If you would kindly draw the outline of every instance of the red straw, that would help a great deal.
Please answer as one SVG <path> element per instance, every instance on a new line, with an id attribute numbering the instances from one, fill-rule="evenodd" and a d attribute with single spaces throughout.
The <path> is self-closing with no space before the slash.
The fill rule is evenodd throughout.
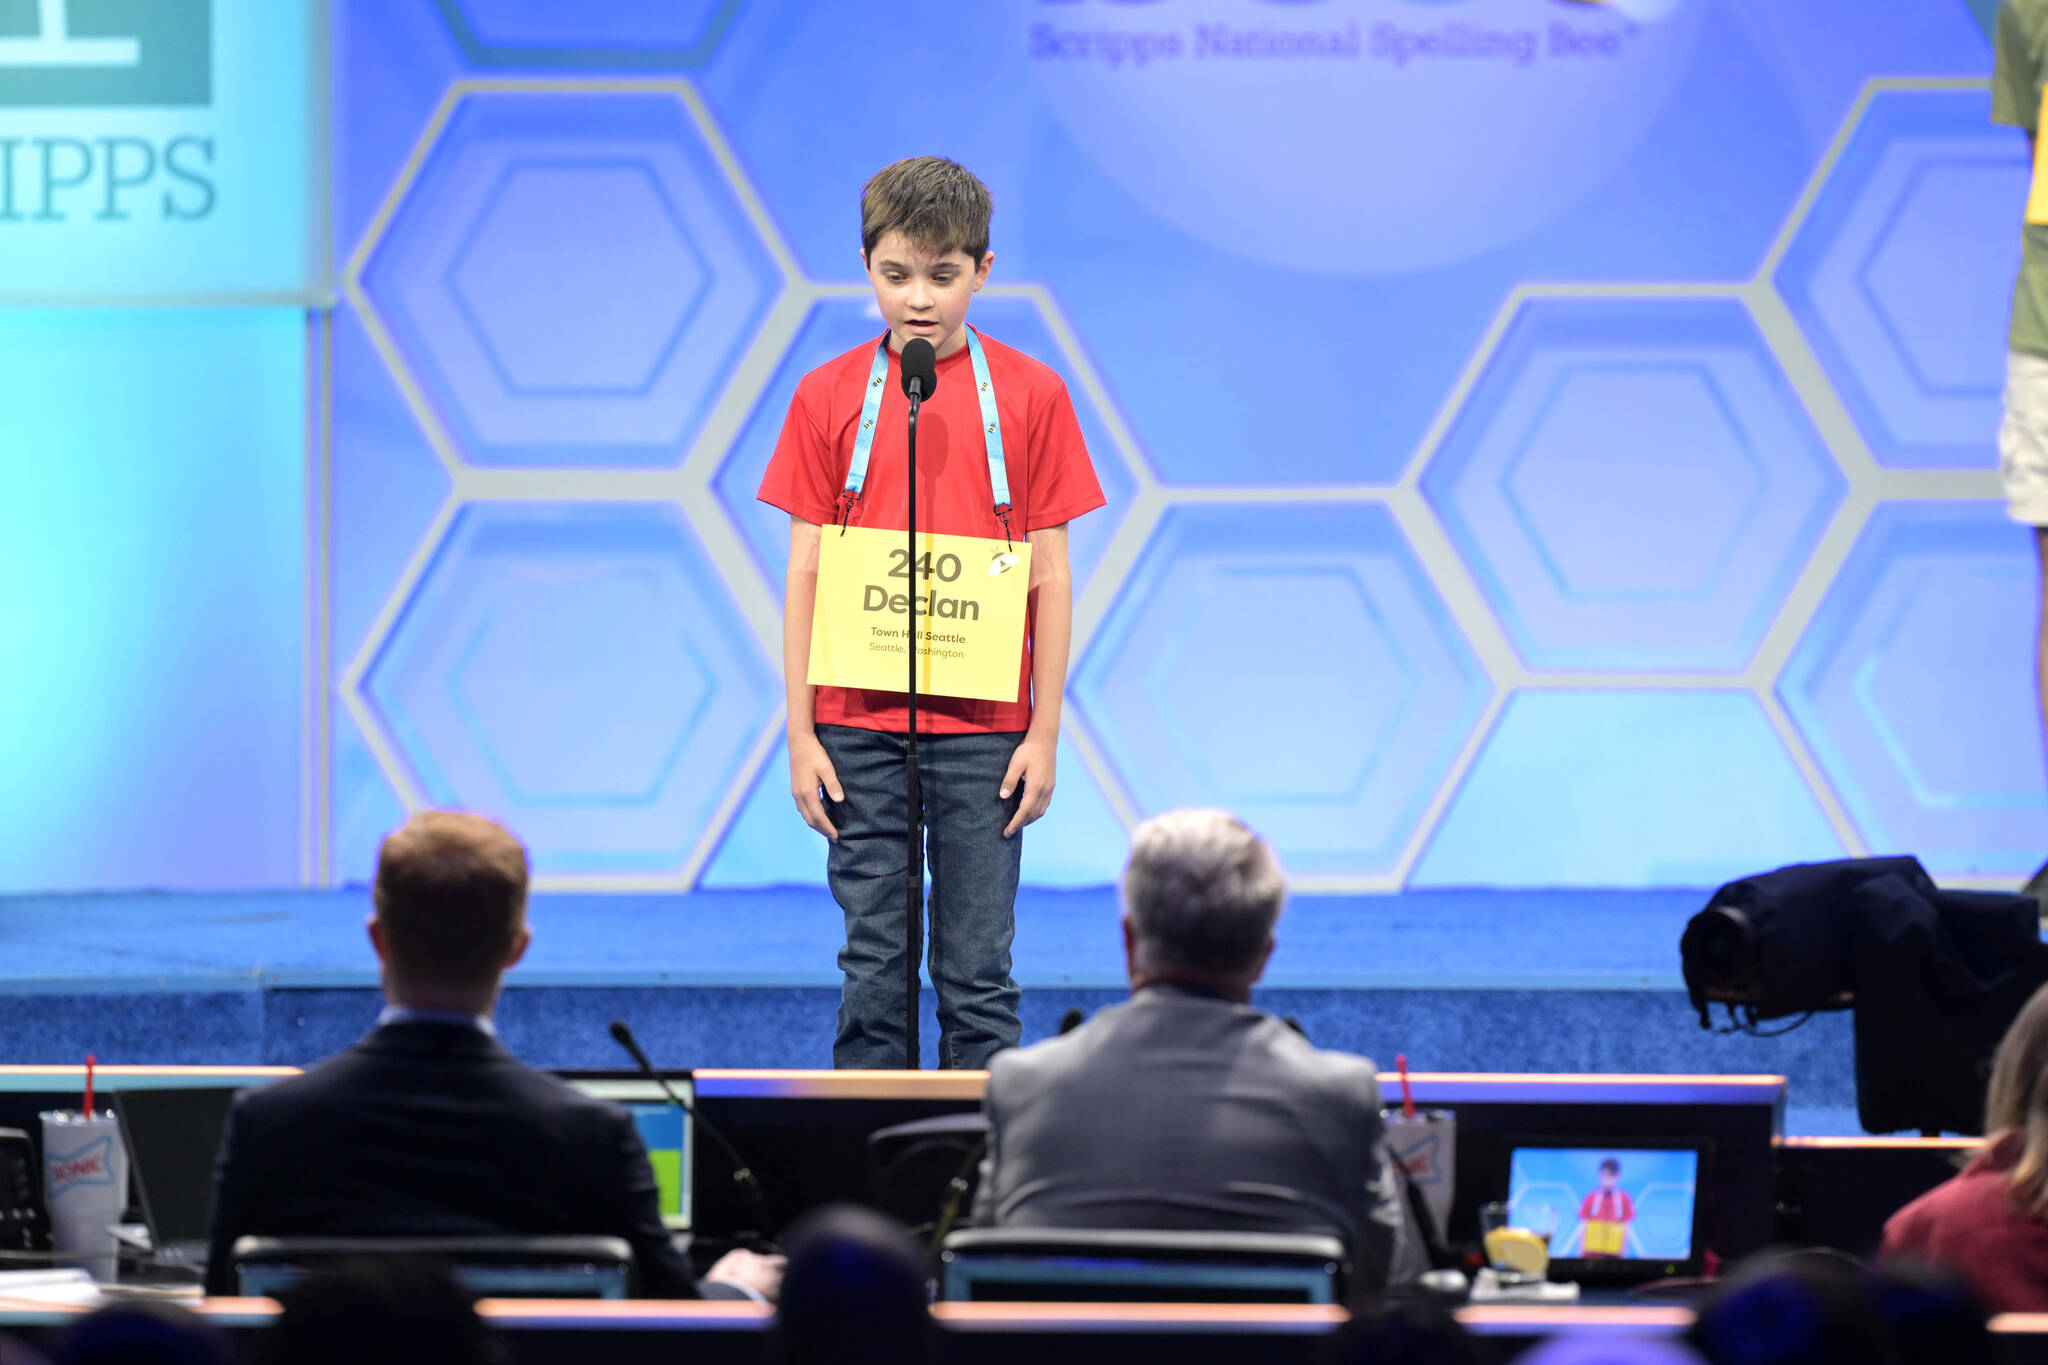
<path id="1" fill-rule="evenodd" d="M 1407 1059 L 1405 1053 L 1397 1055 L 1396 1059 L 1402 1095 L 1402 1102 L 1404 1118 L 1411 1121 L 1415 1118 L 1415 1110 L 1409 1078 Z"/>
<path id="2" fill-rule="evenodd" d="M 92 1117 L 95 1094 L 95 1079 L 96 1057 L 89 1053 L 85 1065 L 84 1100 L 84 1111 L 88 1118 Z"/>

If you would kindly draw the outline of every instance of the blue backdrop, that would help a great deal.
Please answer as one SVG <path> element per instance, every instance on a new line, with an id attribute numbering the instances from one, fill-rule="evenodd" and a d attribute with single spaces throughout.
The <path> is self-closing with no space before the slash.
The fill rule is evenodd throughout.
<path id="1" fill-rule="evenodd" d="M 0 686 L 0 808 L 47 818 L 141 791 L 191 812 L 176 837 L 98 852 L 35 839 L 0 850 L 0 887 L 359 880 L 406 804 L 455 801 L 504 815 L 557 884 L 642 889 L 821 881 L 822 849 L 791 811 L 780 745 L 779 612 L 784 524 L 751 498 L 797 378 L 880 329 L 858 271 L 857 190 L 878 165 L 920 151 L 959 158 L 994 189 L 996 271 L 972 318 L 1066 379 L 1112 504 L 1076 527 L 1077 643 L 1055 811 L 1028 838 L 1026 882 L 1070 886 L 1111 880 L 1131 821 L 1172 804 L 1237 808 L 1272 837 L 1302 887 L 1694 884 L 1792 858 L 1913 850 L 1948 877 L 2014 878 L 2048 852 L 2048 800 L 2033 687 L 2034 552 L 1996 503 L 1995 430 L 2026 168 L 2023 138 L 1988 124 L 1986 4 L 1952 0 L 1008 0 L 857 5 L 811 0 L 332 0 L 330 57 L 303 77 L 332 115 L 331 163 L 292 188 L 332 225 L 333 309 L 149 313 L 8 312 L 0 345 L 56 355 L 85 328 L 111 336 L 97 370 L 35 377 L 0 367 L 8 464 L 54 482 L 30 535 L 0 539 L 0 582 L 32 604 Z M 52 456 L 70 414 L 110 381 L 124 395 L 90 442 L 110 474 Z M 152 627 L 119 659 L 77 649 L 84 612 L 140 610 Z M 149 524 L 109 521 L 90 488 L 140 489 L 138 469 L 176 485 Z M 150 360 L 152 344 L 185 362 L 236 345 L 270 349 L 211 389 Z M 212 0 L 216 54 L 252 28 Z M 33 7 L 0 0 L 0 37 L 33 29 Z"/>

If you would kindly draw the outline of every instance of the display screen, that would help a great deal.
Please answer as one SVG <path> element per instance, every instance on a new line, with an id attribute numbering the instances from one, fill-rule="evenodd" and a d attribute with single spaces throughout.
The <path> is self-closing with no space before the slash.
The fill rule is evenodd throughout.
<path id="1" fill-rule="evenodd" d="M 574 1078 L 571 1083 L 584 1092 L 620 1105 L 632 1116 L 656 1178 L 662 1219 L 670 1229 L 685 1230 L 691 1226 L 691 1122 L 686 1114 L 670 1102 L 653 1082 L 642 1079 L 619 1079 Z M 693 1087 L 688 1079 L 673 1079 L 671 1085 L 686 1103 L 693 1099 Z"/>
<path id="2" fill-rule="evenodd" d="M 1550 1235 L 1550 1256 L 1555 1260 L 1687 1262 L 1692 1259 L 1700 1153 L 1694 1149 L 1667 1149 L 1519 1147 L 1511 1155 L 1509 1189 L 1510 1224 Z"/>

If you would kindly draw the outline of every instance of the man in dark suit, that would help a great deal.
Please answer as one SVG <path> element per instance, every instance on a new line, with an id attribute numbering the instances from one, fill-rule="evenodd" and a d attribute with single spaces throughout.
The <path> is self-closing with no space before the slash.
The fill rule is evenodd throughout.
<path id="1" fill-rule="evenodd" d="M 782 1259 L 735 1250 L 699 1285 L 660 1221 L 655 1178 L 630 1116 L 518 1061 L 497 1042 L 491 1017 L 505 971 L 521 959 L 532 937 L 525 922 L 528 870 L 524 850 L 506 829 L 477 815 L 432 810 L 415 815 L 381 845 L 368 931 L 381 963 L 386 1007 L 374 1031 L 356 1045 L 297 1076 L 242 1093 L 229 1115 L 216 1168 L 207 1287 L 214 1295 L 236 1292 L 231 1247 L 243 1235 L 308 1236 L 615 1235 L 634 1250 L 641 1291 L 651 1297 L 775 1297 Z"/>
<path id="2" fill-rule="evenodd" d="M 1381 1149 L 1380 1097 L 1373 1065 L 1364 1058 L 1316 1049 L 1285 1023 L 1248 1003 L 1271 952 L 1286 883 L 1265 842 L 1221 810 L 1180 810 L 1147 821 L 1137 829 L 1124 881 L 1123 931 L 1133 995 L 1069 1034 L 993 1058 L 984 1100 L 992 1137 L 977 1199 L 978 1222 L 1019 1227 L 1324 1233 L 1340 1237 L 1351 1251 L 1353 1284 L 1374 1288 L 1387 1282 L 1402 1218 L 1393 1177 Z"/>

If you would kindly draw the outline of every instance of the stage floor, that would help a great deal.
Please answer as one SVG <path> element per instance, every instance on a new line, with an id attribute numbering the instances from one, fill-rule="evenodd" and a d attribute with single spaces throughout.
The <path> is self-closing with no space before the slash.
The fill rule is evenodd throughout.
<path id="1" fill-rule="evenodd" d="M 1779 1072 L 1792 1078 L 1790 1132 L 1855 1131 L 1848 1018 L 1828 1016 L 1781 1040 L 1705 1034 L 1683 995 L 1677 940 L 1706 890 L 1646 891 L 1423 891 L 1387 896 L 1300 896 L 1288 905 L 1260 1003 L 1299 1019 L 1317 1042 L 1365 1052 L 1386 1064 L 1403 1051 L 1417 1070 Z M 347 1043 L 375 1016 L 376 963 L 364 935 L 367 890 L 308 892 L 0 897 L 0 1055 L 15 1062 L 72 1062 L 89 1047 L 108 1062 L 305 1062 Z M 616 1066 L 603 1023 L 629 1016 L 665 1064 L 792 1067 L 828 1065 L 841 927 L 838 908 L 817 888 L 656 896 L 540 895 L 532 902 L 533 950 L 511 977 L 499 1022 L 515 1051 L 543 1066 Z M 1067 1007 L 1096 1008 L 1120 996 L 1124 983 L 1115 892 L 1027 890 L 1019 900 L 1015 974 L 1023 989 L 1026 1040 L 1050 1033 Z"/>
<path id="2" fill-rule="evenodd" d="M 1685 922 L 1708 898 L 1705 890 L 1607 891 L 1435 890 L 1383 896 L 1301 896 L 1286 907 L 1266 985 L 1294 989 L 1682 989 L 1677 944 Z M 375 984 L 377 968 L 362 929 L 370 904 L 366 889 L 228 894 L 146 893 L 0 897 L 0 989 L 34 989 L 52 982 L 112 989 L 143 983 L 327 986 Z M 516 985 L 835 986 L 842 917 L 827 893 L 812 887 L 754 891 L 706 891 L 674 896 L 537 895 L 531 904 L 534 946 L 512 979 Z M 1024 987 L 1114 987 L 1124 983 L 1116 892 L 1105 889 L 1073 891 L 1026 890 L 1019 899 L 1014 975 Z"/>

